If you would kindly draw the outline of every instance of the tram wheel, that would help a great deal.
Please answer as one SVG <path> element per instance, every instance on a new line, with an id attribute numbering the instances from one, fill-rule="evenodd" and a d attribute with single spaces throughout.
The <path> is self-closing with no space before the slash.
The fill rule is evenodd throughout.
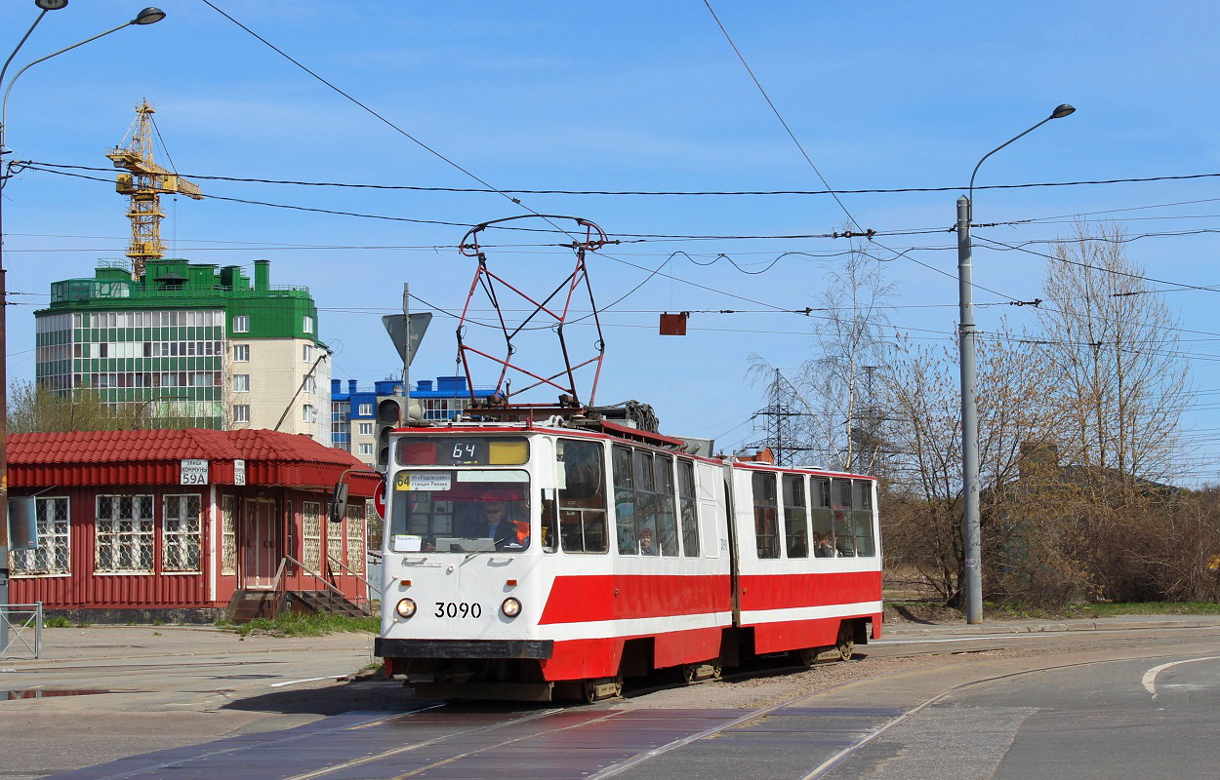
<path id="1" fill-rule="evenodd" d="M 584 701 L 591 704 L 602 699 L 615 698 L 622 696 L 623 686 L 623 679 L 620 675 L 613 678 L 587 679 L 581 682 L 581 694 Z"/>
<path id="2" fill-rule="evenodd" d="M 843 621 L 840 626 L 836 647 L 840 656 L 843 661 L 847 661 L 851 659 L 855 646 L 853 625 L 848 621 Z"/>
<path id="3" fill-rule="evenodd" d="M 683 666 L 683 678 L 686 684 L 690 684 L 695 682 L 698 665 L 692 664 L 687 664 Z"/>
<path id="4" fill-rule="evenodd" d="M 798 651 L 798 659 L 802 666 L 809 667 L 813 667 L 819 659 L 821 653 L 818 648 L 806 648 Z"/>

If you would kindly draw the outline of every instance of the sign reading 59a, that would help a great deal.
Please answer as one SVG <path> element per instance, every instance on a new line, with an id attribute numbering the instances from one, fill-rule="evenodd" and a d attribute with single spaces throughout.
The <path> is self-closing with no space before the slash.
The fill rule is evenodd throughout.
<path id="1" fill-rule="evenodd" d="M 205 459 L 182 459 L 180 471 L 180 485 L 208 485 L 208 474 L 209 461 Z"/>

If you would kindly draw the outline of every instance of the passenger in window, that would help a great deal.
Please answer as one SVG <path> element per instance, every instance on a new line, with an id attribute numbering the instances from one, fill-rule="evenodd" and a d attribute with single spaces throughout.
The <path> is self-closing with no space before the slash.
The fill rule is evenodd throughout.
<path id="1" fill-rule="evenodd" d="M 833 541 L 825 534 L 818 532 L 814 532 L 814 548 L 816 557 L 836 557 L 836 551 Z"/>
<path id="2" fill-rule="evenodd" d="M 649 528 L 645 528 L 640 530 L 639 547 L 641 555 L 657 555 L 657 549 L 654 542 L 653 530 Z"/>

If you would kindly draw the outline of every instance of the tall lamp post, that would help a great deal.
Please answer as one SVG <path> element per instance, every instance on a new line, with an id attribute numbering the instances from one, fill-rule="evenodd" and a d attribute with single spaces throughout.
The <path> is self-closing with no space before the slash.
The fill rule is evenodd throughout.
<path id="1" fill-rule="evenodd" d="M 973 315 L 972 252 L 971 233 L 973 186 L 975 177 L 982 163 L 992 155 L 1051 120 L 1068 116 L 1076 110 L 1072 105 L 1061 104 L 1046 118 L 982 156 L 972 173 L 969 185 L 969 196 L 961 196 L 957 201 L 958 260 L 960 318 L 959 334 L 961 397 L 963 482 L 963 545 L 965 560 L 965 601 L 967 622 L 973 624 L 982 623 L 982 594 L 981 571 L 979 459 L 979 436 L 978 432 L 975 327 Z"/>
<path id="2" fill-rule="evenodd" d="M 35 0 L 35 4 L 41 11 L 0 69 L 0 86 L 4 89 L 0 112 L 0 606 L 9 604 L 8 567 L 9 544 L 7 472 L 7 344 L 6 321 L 6 273 L 3 261 L 3 228 L 2 215 L 4 190 L 8 177 L 3 168 L 3 156 L 8 151 L 5 146 L 7 126 L 7 104 L 9 95 L 16 80 L 31 67 L 52 58 L 132 25 L 149 25 L 159 21 L 167 15 L 159 9 L 150 7 L 143 10 L 128 22 L 37 59 L 25 65 L 6 83 L 5 78 L 9 66 L 33 31 L 48 11 L 63 9 L 69 0 Z M 0 650 L 6 645 L 7 615 L 0 615 Z"/>

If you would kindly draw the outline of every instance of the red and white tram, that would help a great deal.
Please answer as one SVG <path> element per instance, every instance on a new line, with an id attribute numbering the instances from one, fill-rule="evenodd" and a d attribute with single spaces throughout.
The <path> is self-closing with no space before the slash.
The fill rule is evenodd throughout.
<path id="1" fill-rule="evenodd" d="M 391 675 L 404 675 L 420 696 L 543 700 L 581 698 L 591 701 L 620 693 L 623 679 L 677 667 L 690 680 L 719 674 L 723 666 L 735 666 L 756 655 L 790 652 L 807 664 L 830 657 L 850 658 L 853 646 L 881 635 L 881 564 L 875 481 L 872 477 L 776 467 L 762 462 L 686 455 L 683 441 L 605 421 L 578 423 L 553 419 L 545 425 L 526 422 L 459 423 L 400 429 L 393 434 L 387 475 L 382 630 L 375 647 Z"/>

